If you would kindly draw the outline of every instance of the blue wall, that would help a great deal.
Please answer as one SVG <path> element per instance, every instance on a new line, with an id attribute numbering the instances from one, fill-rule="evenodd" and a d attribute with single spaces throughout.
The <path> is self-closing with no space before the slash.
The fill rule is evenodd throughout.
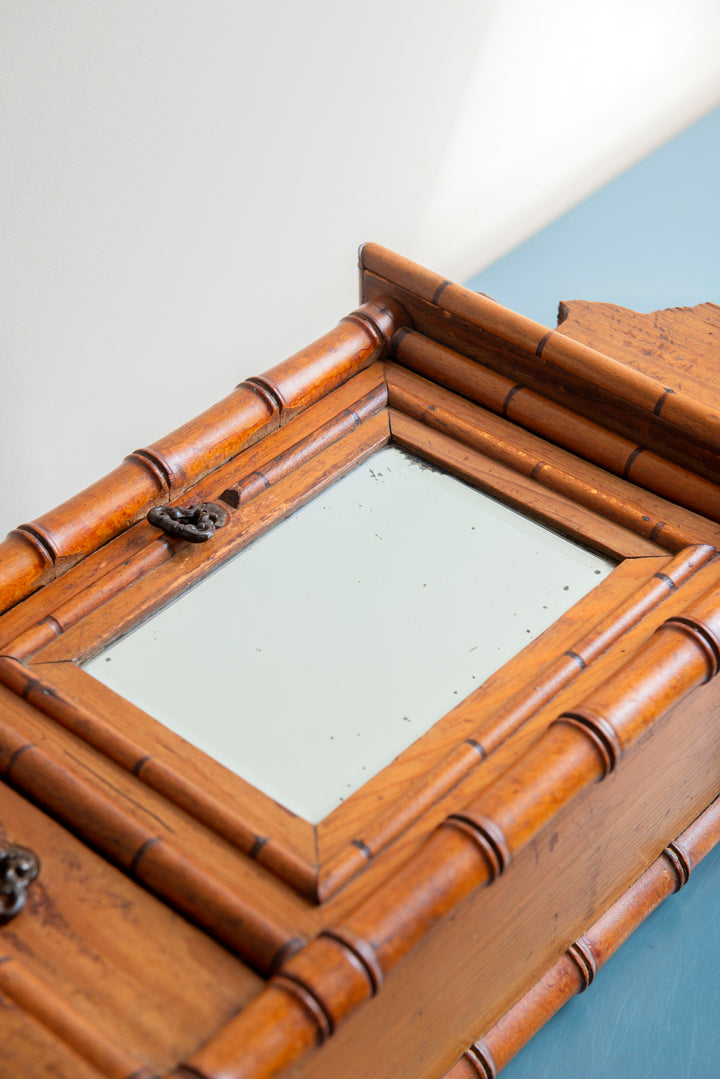
<path id="1" fill-rule="evenodd" d="M 720 300 L 720 112 L 719 108 L 472 280 L 467 285 L 546 325 L 555 326 L 558 301 L 577 298 L 610 302 L 642 311 Z M 507 1079 L 720 1079 L 720 846 L 697 868 L 681 894 L 670 897 L 640 928 L 599 973 L 590 990 L 570 1002 L 501 1073 Z"/>

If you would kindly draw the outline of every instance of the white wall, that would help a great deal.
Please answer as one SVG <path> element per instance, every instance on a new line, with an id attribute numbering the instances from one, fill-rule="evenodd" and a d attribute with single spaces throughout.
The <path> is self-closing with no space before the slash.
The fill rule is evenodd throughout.
<path id="1" fill-rule="evenodd" d="M 0 285 L 2 390 L 0 438 L 3 472 L 0 532 L 36 516 L 114 467 L 126 453 L 159 437 L 224 394 L 243 377 L 261 371 L 322 332 L 356 302 L 356 246 L 374 238 L 456 279 L 478 270 L 720 101 L 720 6 L 713 0 L 674 1 L 486 0 L 365 0 L 309 0 L 261 5 L 222 0 L 6 0 L 0 7 L 0 110 L 3 129 Z"/>

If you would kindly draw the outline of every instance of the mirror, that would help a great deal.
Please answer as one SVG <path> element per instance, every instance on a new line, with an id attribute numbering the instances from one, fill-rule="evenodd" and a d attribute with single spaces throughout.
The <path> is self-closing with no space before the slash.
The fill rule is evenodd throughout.
<path id="1" fill-rule="evenodd" d="M 162 611 L 84 666 L 89 673 L 311 823 L 323 818 L 603 579 L 615 567 L 612 561 L 580 547 L 417 458 L 394 447 L 381 450 Z"/>

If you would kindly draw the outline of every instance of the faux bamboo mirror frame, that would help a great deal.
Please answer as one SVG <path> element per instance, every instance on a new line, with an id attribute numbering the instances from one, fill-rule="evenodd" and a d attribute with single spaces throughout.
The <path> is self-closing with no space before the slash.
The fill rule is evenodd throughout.
<path id="1" fill-rule="evenodd" d="M 573 338 L 571 324 L 551 332 L 371 244 L 361 254 L 363 305 L 312 347 L 241 385 L 225 400 L 159 443 L 131 454 L 115 473 L 59 509 L 13 532 L 3 546 L 0 682 L 12 702 L 1 746 L 6 780 L 146 888 L 271 980 L 265 996 L 174 1075 L 267 1076 L 331 1033 L 462 898 L 503 874 L 517 854 L 550 865 L 554 843 L 543 845 L 547 829 L 596 780 L 615 771 L 620 758 L 715 671 L 720 655 L 710 593 L 720 574 L 715 562 L 720 494 L 711 477 L 716 463 L 715 420 L 688 395 L 670 392 L 647 375 Z M 322 820 L 312 825 L 224 768 L 89 675 L 78 665 L 389 443 L 409 452 L 618 564 L 600 584 Z M 508 975 L 490 977 L 490 990 L 454 1008 L 452 1044 L 496 1020 L 554 955 L 637 874 L 718 792 L 710 763 L 690 786 L 683 780 L 682 726 L 663 776 L 645 777 L 645 801 L 672 786 L 661 805 L 646 811 L 633 844 L 617 851 L 613 873 L 589 894 L 581 888 L 528 964 L 526 935 L 508 926 L 500 933 Z M 145 520 L 152 505 L 219 505 L 228 520 L 209 544 L 192 543 Z M 563 856 L 589 878 L 604 841 L 602 827 L 588 808 L 583 843 Z M 514 883 L 540 904 L 548 868 L 533 877 L 529 863 Z M 715 736 L 709 724 L 699 741 L 709 759 Z M 264 1007 L 273 1011 L 274 1042 L 263 1025 Z M 452 971 L 436 975 L 451 994 Z M 481 961 L 469 985 L 487 976 Z M 656 753 L 668 753 L 659 732 Z"/>

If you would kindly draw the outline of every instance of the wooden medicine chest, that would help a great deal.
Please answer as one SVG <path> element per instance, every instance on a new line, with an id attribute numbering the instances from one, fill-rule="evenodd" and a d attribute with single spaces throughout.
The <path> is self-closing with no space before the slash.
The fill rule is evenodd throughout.
<path id="1" fill-rule="evenodd" d="M 0 547 L 0 888 L 0 1077 L 256 1079 L 280 1074 L 302 1079 L 464 1079 L 493 1076 L 567 997 L 587 986 L 603 961 L 659 902 L 678 888 L 720 835 L 720 722 L 716 676 L 720 667 L 720 487 L 720 404 L 715 371 L 720 312 L 713 306 L 640 315 L 602 304 L 572 303 L 551 331 L 372 244 L 361 249 L 361 306 L 310 348 L 236 388 L 227 398 L 165 439 L 131 454 L 114 472 L 66 504 L 13 532 Z M 373 561 L 343 593 L 330 572 L 343 553 L 346 579 L 362 563 L 357 512 L 384 513 L 400 521 L 393 562 L 376 527 Z M 149 510 L 183 506 L 186 517 L 168 526 Z M 246 733 L 264 737 L 263 759 L 251 763 Z M 300 536 L 302 506 L 316 514 L 307 539 Z M 347 491 L 336 532 L 330 497 Z M 262 655 L 283 636 L 286 659 Z M 206 603 L 182 615 L 193 594 Z"/>

